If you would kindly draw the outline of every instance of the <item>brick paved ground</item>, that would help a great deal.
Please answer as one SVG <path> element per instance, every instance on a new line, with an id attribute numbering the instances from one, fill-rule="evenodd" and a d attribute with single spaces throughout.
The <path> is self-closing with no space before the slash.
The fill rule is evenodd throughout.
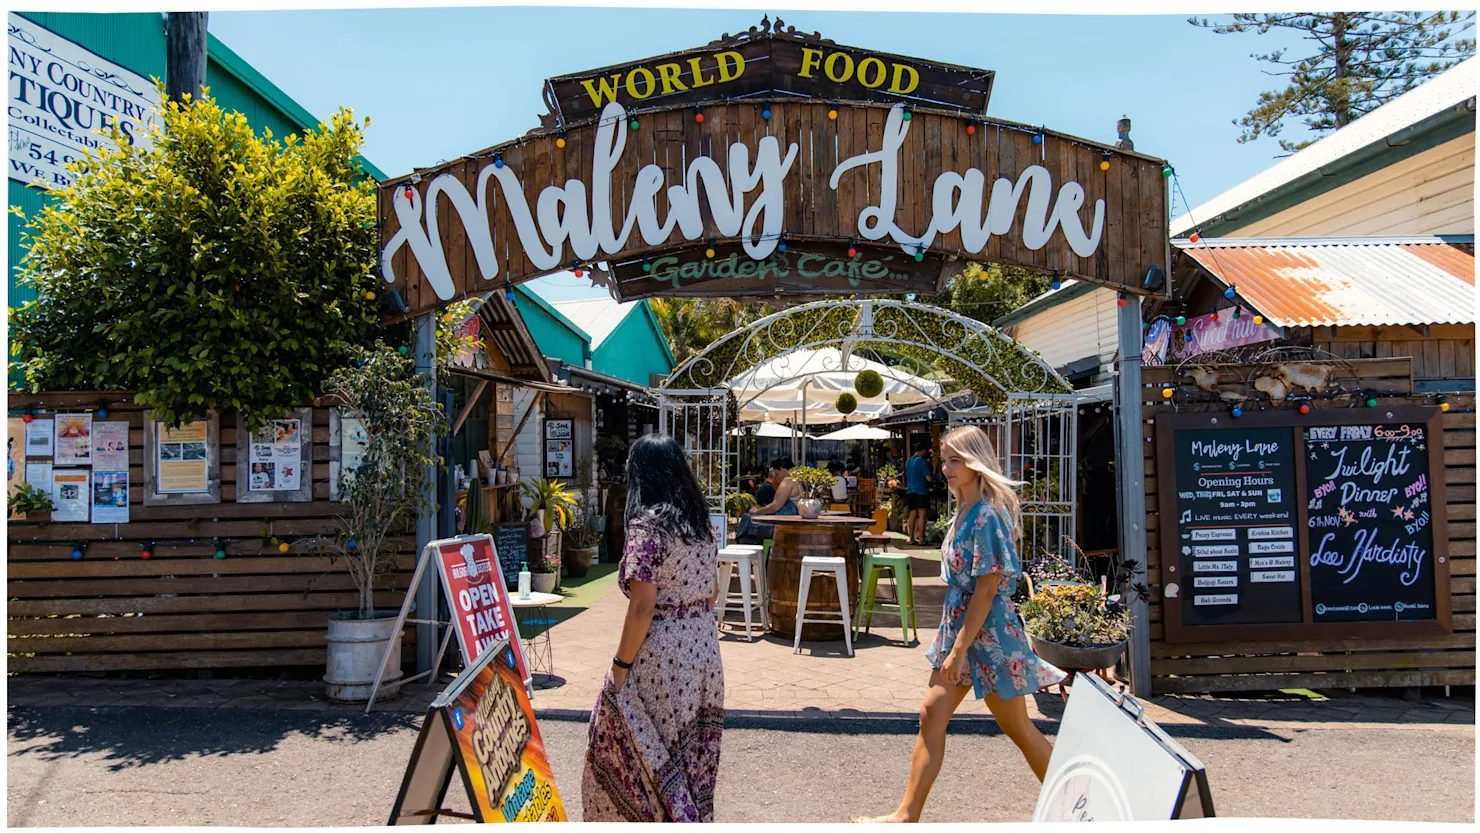
<path id="1" fill-rule="evenodd" d="M 792 654 L 791 642 L 769 635 L 747 643 L 738 627 L 726 627 L 721 642 L 726 674 L 726 707 L 734 717 L 799 718 L 872 716 L 912 719 L 918 708 L 929 670 L 924 655 L 939 619 L 943 589 L 929 553 L 917 552 L 915 567 L 920 641 L 904 646 L 895 618 L 878 618 L 872 634 L 860 637 L 853 658 L 845 655 L 842 643 L 804 643 L 801 655 Z M 1297 728 L 1329 723 L 1347 727 L 1452 724 L 1473 727 L 1475 719 L 1472 689 L 1463 697 L 1407 702 L 1385 693 L 1348 695 L 1344 692 L 1322 692 L 1323 700 L 1299 695 L 1200 696 L 1162 696 L 1147 702 L 1148 715 L 1160 723 Z M 327 701 L 320 682 L 244 680 L 104 680 L 65 676 L 10 677 L 7 687 L 11 706 L 130 706 L 243 709 L 281 708 L 353 713 L 356 709 Z M 620 633 L 626 600 L 619 592 L 583 594 L 580 613 L 552 628 L 554 670 L 563 685 L 535 692 L 534 704 L 539 713 L 568 719 L 581 717 L 594 703 Z M 436 690 L 416 683 L 396 699 L 375 704 L 375 711 L 410 713 L 424 712 Z M 1034 719 L 1054 721 L 1063 713 L 1058 696 L 1040 692 L 1028 701 Z M 959 713 L 968 719 L 983 719 L 989 714 L 981 702 L 968 697 Z"/>

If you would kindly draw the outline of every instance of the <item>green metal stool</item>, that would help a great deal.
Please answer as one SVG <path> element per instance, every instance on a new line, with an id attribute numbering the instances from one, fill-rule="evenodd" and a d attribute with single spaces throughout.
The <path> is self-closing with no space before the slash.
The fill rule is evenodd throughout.
<path id="1" fill-rule="evenodd" d="M 860 627 L 868 633 L 873 614 L 880 613 L 899 617 L 904 641 L 910 643 L 909 631 L 913 628 L 918 641 L 918 630 L 915 620 L 911 558 L 908 554 L 882 553 L 867 553 L 861 570 L 862 590 L 854 627 L 855 638 Z M 876 590 L 879 579 L 884 570 L 889 570 L 894 580 L 896 603 L 890 604 L 876 600 Z"/>

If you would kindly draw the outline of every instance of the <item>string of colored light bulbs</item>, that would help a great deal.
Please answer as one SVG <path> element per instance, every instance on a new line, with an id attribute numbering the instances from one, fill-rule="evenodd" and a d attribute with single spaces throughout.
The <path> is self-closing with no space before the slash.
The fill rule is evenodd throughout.
<path id="1" fill-rule="evenodd" d="M 1298 403 L 1295 408 L 1302 416 L 1314 412 L 1309 403 L 1317 401 L 1348 401 L 1354 403 L 1349 407 L 1356 407 L 1358 402 L 1369 408 L 1375 408 L 1380 405 L 1379 390 L 1358 388 L 1330 393 L 1308 393 L 1287 395 L 1279 401 L 1265 391 L 1245 396 L 1244 400 L 1233 403 L 1229 408 L 1231 417 L 1238 418 L 1244 415 L 1244 403 L 1252 401 L 1259 405 L 1259 411 L 1267 410 L 1269 405 L 1277 405 L 1281 403 Z M 1180 411 L 1180 404 L 1224 404 L 1225 400 L 1214 392 L 1198 388 L 1179 394 L 1177 385 L 1166 385 L 1161 388 L 1160 394 L 1163 399 L 1173 406 L 1174 411 Z M 1404 399 L 1422 398 L 1436 405 L 1441 412 L 1450 412 L 1452 405 L 1448 394 L 1435 392 L 1403 394 Z"/>

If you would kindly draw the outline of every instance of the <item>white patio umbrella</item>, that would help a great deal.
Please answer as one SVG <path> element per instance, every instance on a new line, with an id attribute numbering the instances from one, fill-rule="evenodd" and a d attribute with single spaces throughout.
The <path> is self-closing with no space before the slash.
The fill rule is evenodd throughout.
<path id="1" fill-rule="evenodd" d="M 893 405 L 915 404 L 940 397 L 941 383 L 913 375 L 904 370 L 850 354 L 845 358 L 842 350 L 834 348 L 796 350 L 763 363 L 729 380 L 729 387 L 742 402 L 753 397 L 760 396 L 767 400 L 790 400 L 800 402 L 804 386 L 810 392 L 851 392 L 855 394 L 854 381 L 858 373 L 866 369 L 878 372 L 884 381 L 882 394 L 868 400 L 859 397 L 860 403 L 885 401 Z"/>
<path id="2" fill-rule="evenodd" d="M 762 422 L 749 436 L 760 438 L 792 439 L 793 435 L 793 428 L 781 424 L 770 422 Z M 746 429 L 738 427 L 731 431 L 731 436 L 741 436 L 746 434 Z M 820 438 L 811 435 L 799 434 L 809 440 L 815 440 Z"/>
<path id="3" fill-rule="evenodd" d="M 890 431 L 866 425 L 860 424 L 851 426 L 820 436 L 815 439 L 826 441 L 875 440 L 889 439 L 892 435 Z"/>

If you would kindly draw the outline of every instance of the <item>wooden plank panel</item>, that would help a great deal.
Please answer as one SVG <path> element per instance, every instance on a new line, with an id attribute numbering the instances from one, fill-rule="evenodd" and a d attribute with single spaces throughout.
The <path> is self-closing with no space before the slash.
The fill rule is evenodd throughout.
<path id="1" fill-rule="evenodd" d="M 1294 688 L 1321 689 L 1341 688 L 1408 687 L 1451 685 L 1475 685 L 1475 669 L 1438 671 L 1369 671 L 1348 673 L 1251 675 L 1241 676 L 1153 677 L 1153 691 L 1158 694 L 1230 691 L 1255 691 Z"/>
<path id="2" fill-rule="evenodd" d="M 26 657 L 13 655 L 8 661 L 9 670 L 18 673 L 92 672 L 122 670 L 168 670 L 211 668 L 322 666 L 326 663 L 326 648 L 249 651 L 181 652 L 172 653 Z M 406 662 L 414 657 L 414 646 L 403 646 L 402 662 Z"/>
<path id="3" fill-rule="evenodd" d="M 280 611 L 267 613 L 245 613 L 160 615 L 96 616 L 57 618 L 10 618 L 7 631 L 9 635 L 36 634 L 73 634 L 166 633 L 175 632 L 281 630 L 326 628 L 328 615 L 322 611 Z"/>
<path id="4" fill-rule="evenodd" d="M 76 614 L 93 615 L 218 613 L 245 611 L 267 611 L 302 610 L 330 612 L 358 608 L 358 592 L 339 592 L 290 593 L 217 596 L 145 596 L 104 598 L 25 600 L 9 600 L 6 611 L 12 617 L 54 615 L 59 605 Z M 377 607 L 398 607 L 404 599 L 404 591 L 409 582 L 409 576 L 396 582 L 400 590 L 376 592 L 373 598 Z"/>
<path id="5" fill-rule="evenodd" d="M 199 633 L 103 635 L 99 636 L 15 637 L 8 638 L 8 650 L 13 653 L 55 654 L 60 653 L 105 653 L 163 651 L 257 650 L 279 648 L 306 648 L 325 644 L 326 632 L 324 627 L 313 630 Z"/>
<path id="6" fill-rule="evenodd" d="M 10 581 L 8 593 L 13 598 L 27 599 L 133 595 L 142 592 L 185 594 L 215 594 L 276 591 L 297 592 L 351 590 L 356 588 L 349 574 L 336 572 L 318 577 L 301 575 L 253 576 L 223 576 L 215 578 L 160 578 L 129 582 L 111 579 L 60 581 Z"/>
<path id="7" fill-rule="evenodd" d="M 342 560 L 336 563 L 326 556 L 276 557 L 259 557 L 216 559 L 212 557 L 174 559 L 122 560 L 10 562 L 6 570 L 10 580 L 73 578 L 136 578 L 178 575 L 221 575 L 321 573 L 344 569 Z M 395 570 L 408 572 L 414 568 L 415 558 L 408 554 L 395 559 Z"/>
<path id="8" fill-rule="evenodd" d="M 1159 676 L 1174 674 L 1180 676 L 1207 674 L 1273 673 L 1329 671 L 1388 670 L 1428 668 L 1474 668 L 1476 656 L 1473 650 L 1459 651 L 1341 654 L 1325 654 L 1318 656 L 1285 655 L 1281 656 L 1224 656 L 1200 659 L 1153 659 L 1152 674 Z"/>

